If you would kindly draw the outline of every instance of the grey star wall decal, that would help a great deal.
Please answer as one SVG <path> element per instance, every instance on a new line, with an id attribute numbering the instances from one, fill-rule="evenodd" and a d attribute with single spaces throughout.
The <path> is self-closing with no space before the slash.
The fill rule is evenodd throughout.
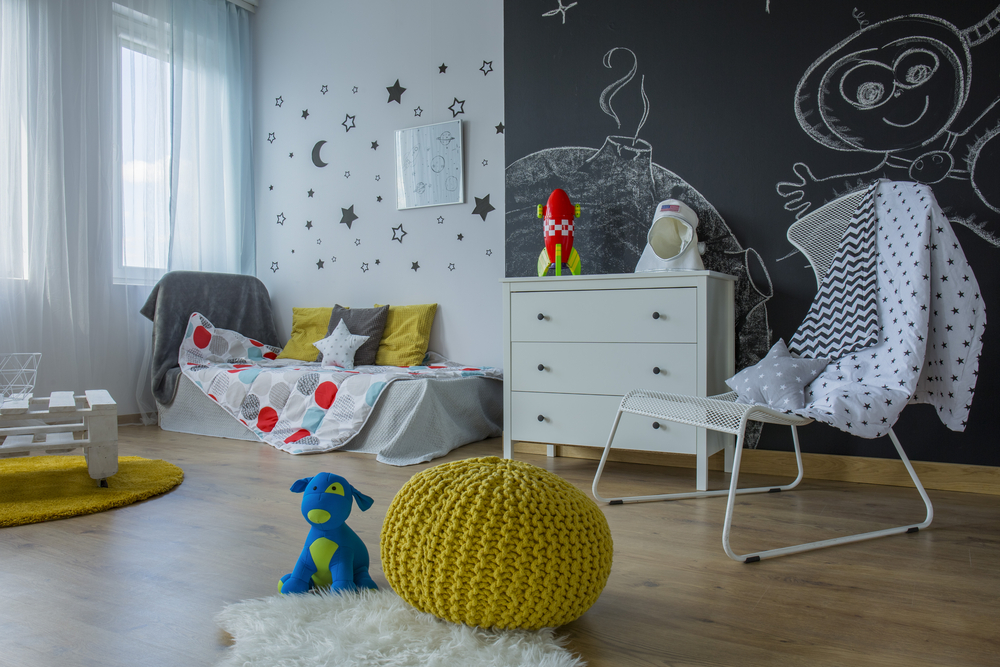
<path id="1" fill-rule="evenodd" d="M 486 61 L 484 60 L 481 68 L 479 68 L 484 74 L 485 77 L 489 72 L 493 71 L 492 65 L 492 61 Z"/>
<path id="2" fill-rule="evenodd" d="M 490 194 L 488 194 L 483 198 L 475 197 L 476 205 L 472 213 L 474 215 L 480 215 L 485 222 L 488 213 L 496 209 L 490 203 Z"/>
<path id="3" fill-rule="evenodd" d="M 268 134 L 267 142 L 268 141 L 269 143 L 273 143 L 276 139 L 275 133 L 272 132 Z"/>
<path id="4" fill-rule="evenodd" d="M 393 227 L 392 230 L 393 233 L 392 240 L 396 240 L 402 243 L 404 237 L 407 233 L 403 228 L 402 223 L 397 227 Z"/>
<path id="5" fill-rule="evenodd" d="M 422 116 L 422 108 L 418 106 L 418 107 L 414 109 L 414 116 L 418 117 Z"/>
<path id="6" fill-rule="evenodd" d="M 447 68 L 447 64 L 442 63 L 439 67 L 439 73 L 446 73 Z"/>
<path id="7" fill-rule="evenodd" d="M 279 268 L 278 262 L 274 260 L 271 264 L 271 270 L 276 273 Z"/>
<path id="8" fill-rule="evenodd" d="M 453 113 L 453 118 L 460 114 L 464 114 L 464 106 L 465 100 L 460 101 L 456 98 L 452 98 L 454 99 L 453 104 L 447 108 Z"/>
<path id="9" fill-rule="evenodd" d="M 442 216 L 439 216 L 437 219 L 437 223 L 439 224 L 443 224 L 445 220 L 446 219 Z"/>
<path id="10" fill-rule="evenodd" d="M 376 197 L 377 202 L 380 203 L 384 200 L 383 199 L 381 195 L 380 195 Z"/>
<path id="11" fill-rule="evenodd" d="M 411 263 L 411 269 L 415 271 L 416 272 L 420 268 L 419 263 L 415 261 Z"/>
<path id="12" fill-rule="evenodd" d="M 348 208 L 342 208 L 342 218 L 340 223 L 347 225 L 348 229 L 351 229 L 353 222 L 360 218 L 355 213 L 353 204 Z"/>
<path id="13" fill-rule="evenodd" d="M 330 258 L 331 263 L 336 263 L 337 259 L 336 256 L 331 256 L 331 260 Z"/>
<path id="14" fill-rule="evenodd" d="M 401 97 L 406 88 L 401 87 L 398 78 L 394 85 L 386 88 L 389 94 L 387 103 L 390 103 L 394 101 L 401 104 Z"/>
<path id="15" fill-rule="evenodd" d="M 310 198 L 314 197 L 314 190 L 310 188 L 307 192 L 307 196 Z"/>
<path id="16" fill-rule="evenodd" d="M 282 96 L 278 96 L 277 98 L 276 96 L 276 104 L 274 104 L 278 107 L 282 107 L 283 101 Z"/>
<path id="17" fill-rule="evenodd" d="M 367 262 L 363 262 L 361 266 L 362 273 L 363 272 L 367 272 L 369 269 L 369 265 Z"/>
<path id="18" fill-rule="evenodd" d="M 361 240 L 360 238 L 356 238 L 354 243 L 355 243 L 356 246 L 360 246 L 361 244 Z"/>
<path id="19" fill-rule="evenodd" d="M 293 158 L 294 157 L 294 153 L 292 152 L 289 153 L 289 158 Z"/>
<path id="20" fill-rule="evenodd" d="M 352 116 L 349 114 L 345 114 L 345 119 L 341 124 L 345 127 L 345 131 L 348 132 L 353 128 L 357 127 L 355 123 L 356 116 Z"/>
<path id="21" fill-rule="evenodd" d="M 492 254 L 492 250 L 491 249 L 487 249 L 486 251 L 486 255 L 489 256 L 493 255 Z"/>
<path id="22" fill-rule="evenodd" d="M 281 213 L 277 214 L 277 224 L 283 225 L 286 218 L 283 213 Z"/>
<path id="23" fill-rule="evenodd" d="M 502 122 L 495 126 L 496 132 L 498 134 L 503 134 L 505 128 Z"/>
<path id="24" fill-rule="evenodd" d="M 320 260 L 317 260 L 317 268 L 319 269 L 323 269 L 324 267 L 324 262 L 322 259 L 318 259 Z"/>
<path id="25" fill-rule="evenodd" d="M 380 265 L 380 259 L 376 259 L 375 262 L 376 265 Z"/>
<path id="26" fill-rule="evenodd" d="M 457 240 L 462 241 L 464 237 L 463 234 L 459 233 L 457 236 Z"/>
<path id="27" fill-rule="evenodd" d="M 379 145 L 377 140 L 371 142 L 371 149 L 376 151 Z"/>
<path id="28" fill-rule="evenodd" d="M 307 220 L 305 225 L 307 229 L 311 229 L 313 226 L 313 225 L 312 221 L 308 220 Z"/>
<path id="29" fill-rule="evenodd" d="M 274 187 L 273 185 L 269 185 L 269 191 L 273 191 Z"/>
<path id="30" fill-rule="evenodd" d="M 455 264 L 453 263 L 449 263 L 448 266 L 449 271 L 454 271 L 455 269 Z"/>
<path id="31" fill-rule="evenodd" d="M 307 119 L 309 115 L 309 113 L 308 109 L 304 109 L 306 110 L 303 110 L 301 116 L 303 119 Z"/>
<path id="32" fill-rule="evenodd" d="M 328 91 L 329 90 L 327 84 L 326 86 L 325 84 L 321 86 L 320 92 L 325 95 Z"/>
<path id="33" fill-rule="evenodd" d="M 352 93 L 355 94 L 356 94 L 360 91 L 359 90 L 358 86 L 354 86 L 352 89 Z"/>

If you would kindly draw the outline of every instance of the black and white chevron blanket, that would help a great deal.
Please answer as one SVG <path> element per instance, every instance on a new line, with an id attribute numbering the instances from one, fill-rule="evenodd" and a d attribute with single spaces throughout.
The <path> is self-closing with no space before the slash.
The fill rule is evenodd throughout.
<path id="1" fill-rule="evenodd" d="M 882 180 L 871 189 L 844 236 L 840 250 L 816 296 L 812 308 L 789 346 L 797 356 L 835 359 L 806 389 L 806 408 L 795 412 L 864 438 L 884 436 L 908 402 L 933 404 L 943 424 L 954 431 L 964 430 L 974 394 L 986 320 L 985 307 L 977 281 L 952 228 L 927 185 Z"/>

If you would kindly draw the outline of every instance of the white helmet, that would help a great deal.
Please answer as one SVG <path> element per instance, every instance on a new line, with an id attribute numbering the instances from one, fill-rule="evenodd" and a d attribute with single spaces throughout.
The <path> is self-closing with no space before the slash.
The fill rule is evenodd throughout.
<path id="1" fill-rule="evenodd" d="M 688 206 L 679 200 L 670 199 L 662 202 L 657 206 L 647 237 L 647 243 L 634 272 L 673 270 L 704 270 L 704 266 L 698 250 L 697 227 L 699 221 L 696 213 Z"/>

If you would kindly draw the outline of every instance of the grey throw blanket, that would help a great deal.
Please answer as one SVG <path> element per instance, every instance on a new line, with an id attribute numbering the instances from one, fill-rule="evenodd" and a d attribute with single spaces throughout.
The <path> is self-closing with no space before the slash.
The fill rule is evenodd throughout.
<path id="1" fill-rule="evenodd" d="M 205 316 L 217 327 L 233 330 L 265 344 L 281 346 L 273 319 L 269 294 L 263 283 L 254 276 L 192 271 L 174 271 L 164 275 L 151 292 L 140 313 L 153 322 L 152 359 L 152 391 L 158 403 L 167 405 L 173 402 L 179 377 L 178 353 L 191 312 L 198 312 Z"/>

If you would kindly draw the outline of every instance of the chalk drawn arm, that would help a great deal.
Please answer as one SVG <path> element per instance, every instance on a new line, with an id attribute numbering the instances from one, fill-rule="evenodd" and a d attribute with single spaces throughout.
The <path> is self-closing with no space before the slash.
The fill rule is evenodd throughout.
<path id="1" fill-rule="evenodd" d="M 776 186 L 777 193 L 785 199 L 784 208 L 790 212 L 794 212 L 797 220 L 803 216 L 819 199 L 822 204 L 822 196 L 819 190 L 818 184 L 837 179 L 870 175 L 880 170 L 887 165 L 888 157 L 886 156 L 875 166 L 867 170 L 824 177 L 816 177 L 807 164 L 800 162 L 793 164 L 793 171 L 798 180 L 779 182 Z"/>

